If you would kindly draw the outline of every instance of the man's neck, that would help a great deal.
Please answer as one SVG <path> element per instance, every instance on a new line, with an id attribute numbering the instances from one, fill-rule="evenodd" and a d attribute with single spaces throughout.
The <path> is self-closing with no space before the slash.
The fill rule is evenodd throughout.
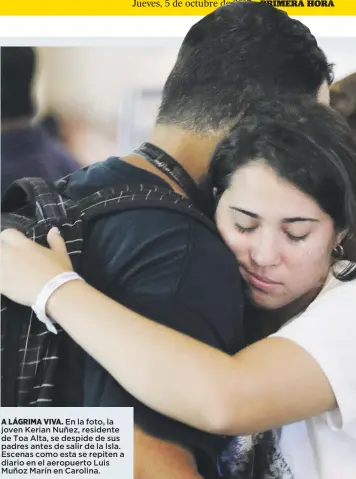
<path id="1" fill-rule="evenodd" d="M 218 142 L 222 136 L 216 136 L 200 135 L 171 126 L 157 125 L 148 137 L 148 142 L 158 147 L 174 158 L 190 175 L 194 180 L 198 183 L 208 170 L 210 160 Z M 133 153 L 121 159 L 124 161 L 133 165 L 151 172 L 165 179 L 177 192 L 182 193 L 179 187 L 163 173 L 137 154 Z"/>
<path id="2" fill-rule="evenodd" d="M 199 135 L 173 126 L 167 126 L 159 125 L 154 129 L 149 137 L 148 141 L 157 146 L 174 158 L 190 175 L 197 183 L 208 171 L 210 161 L 217 144 L 221 137 L 217 135 L 216 136 L 204 134 Z"/>

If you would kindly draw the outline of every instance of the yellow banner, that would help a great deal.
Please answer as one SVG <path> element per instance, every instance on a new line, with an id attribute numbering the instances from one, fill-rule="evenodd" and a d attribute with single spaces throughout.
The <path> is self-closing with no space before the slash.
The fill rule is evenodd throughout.
<path id="1" fill-rule="evenodd" d="M 0 0 L 0 15 L 94 15 L 147 16 L 171 16 L 178 15 L 201 16 L 205 15 L 222 5 L 239 1 L 259 1 L 270 4 L 285 11 L 292 16 L 301 16 L 305 15 L 314 16 L 351 16 L 356 15 L 356 0 L 274 0 L 270 1 L 256 0 L 13 0 Z"/>

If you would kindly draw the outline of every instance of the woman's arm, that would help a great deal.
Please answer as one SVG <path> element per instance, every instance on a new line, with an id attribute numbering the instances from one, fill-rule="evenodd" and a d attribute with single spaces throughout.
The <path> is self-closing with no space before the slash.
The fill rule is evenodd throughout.
<path id="1" fill-rule="evenodd" d="M 53 294 L 48 303 L 48 313 L 129 392 L 153 409 L 197 428 L 215 433 L 240 434 L 264 430 L 321 413 L 335 406 L 335 399 L 329 382 L 316 361 L 302 348 L 288 339 L 272 338 L 261 341 L 232 357 L 177 332 L 142 317 L 109 299 L 82 281 L 73 281 L 61 287 Z M 62 239 L 53 232 L 49 238 L 52 251 L 35 244 L 17 232 L 5 231 L 0 236 L 2 243 L 1 259 L 2 263 L 2 277 L 1 292 L 16 301 L 28 305 L 32 304 L 45 283 L 58 274 L 71 268 Z M 13 266 L 17 263 L 23 266 L 21 273 Z"/>
<path id="2" fill-rule="evenodd" d="M 49 301 L 48 312 L 91 355 L 128 391 L 150 407 L 164 414 L 203 430 L 216 433 L 237 434 L 260 431 L 318 414 L 334 406 L 334 398 L 327 380 L 315 361 L 301 348 L 289 340 L 278 338 L 272 338 L 261 341 L 232 357 L 182 334 L 144 318 L 116 303 L 84 283 L 79 281 L 69 283 L 57 291 Z"/>

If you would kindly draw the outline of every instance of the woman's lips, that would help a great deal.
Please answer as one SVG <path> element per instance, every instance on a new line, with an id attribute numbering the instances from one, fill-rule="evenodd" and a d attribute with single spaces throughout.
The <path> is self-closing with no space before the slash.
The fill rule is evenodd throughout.
<path id="1" fill-rule="evenodd" d="M 265 277 L 262 277 L 251 272 L 242 267 L 242 275 L 247 282 L 253 287 L 265 292 L 268 292 L 273 291 L 281 285 L 281 283 L 277 282 Z"/>

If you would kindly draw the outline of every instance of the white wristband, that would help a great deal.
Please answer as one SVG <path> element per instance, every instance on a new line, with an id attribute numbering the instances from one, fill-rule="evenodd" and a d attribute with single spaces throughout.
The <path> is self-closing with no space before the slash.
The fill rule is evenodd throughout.
<path id="1" fill-rule="evenodd" d="M 49 331 L 57 335 L 57 331 L 53 323 L 53 320 L 49 318 L 46 314 L 46 306 L 48 301 L 50 297 L 59 287 L 68 282 L 74 280 L 84 280 L 77 273 L 73 272 L 65 272 L 58 275 L 47 282 L 38 295 L 35 303 L 32 308 L 36 315 L 39 320 L 44 323 Z"/>

